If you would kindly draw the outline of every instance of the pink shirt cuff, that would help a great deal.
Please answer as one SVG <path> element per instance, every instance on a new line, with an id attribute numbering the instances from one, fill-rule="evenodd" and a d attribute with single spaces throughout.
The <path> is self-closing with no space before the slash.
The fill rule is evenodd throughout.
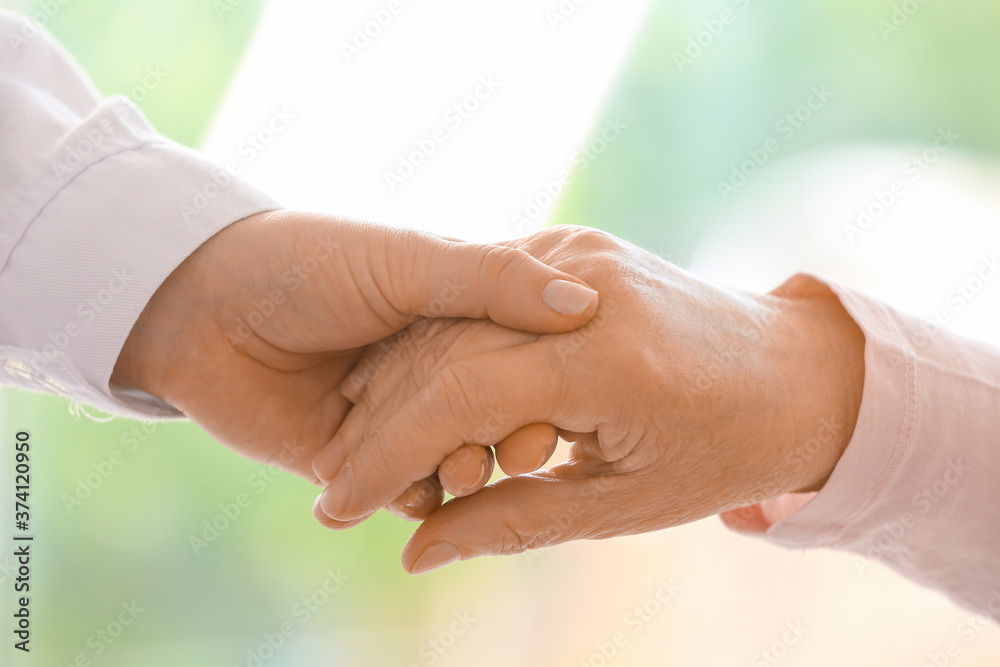
<path id="1" fill-rule="evenodd" d="M 1000 449 L 996 443 L 997 412 L 1000 407 L 1000 350 L 942 331 L 932 331 L 925 322 L 905 316 L 868 297 L 847 288 L 829 284 L 866 336 L 864 394 L 854 435 L 825 487 L 818 494 L 791 494 L 766 501 L 751 510 L 770 541 L 792 548 L 827 547 L 857 553 L 857 567 L 862 571 L 880 561 L 913 580 L 942 591 L 967 609 L 1000 617 Z"/>

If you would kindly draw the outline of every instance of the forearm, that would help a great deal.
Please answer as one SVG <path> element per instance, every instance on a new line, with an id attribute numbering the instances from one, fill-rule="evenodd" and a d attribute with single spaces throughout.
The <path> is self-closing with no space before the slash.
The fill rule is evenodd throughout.
<path id="1" fill-rule="evenodd" d="M 789 547 L 823 546 L 850 551 L 873 561 L 881 561 L 914 580 L 943 591 L 963 606 L 980 612 L 987 607 L 991 590 L 1000 586 L 1000 484 L 1000 454 L 997 450 L 994 420 L 1000 401 L 1000 350 L 940 330 L 929 336 L 921 321 L 898 313 L 849 289 L 832 286 L 866 337 L 864 392 L 853 437 L 821 492 L 806 505 L 786 518 L 778 500 L 764 504 L 773 526 L 767 531 L 769 539 Z M 858 569 L 863 573 L 871 563 L 858 559 Z"/>
<path id="2" fill-rule="evenodd" d="M 132 325 L 155 290 L 178 264 L 221 228 L 252 213 L 276 207 L 272 201 L 189 150 L 158 135 L 131 103 L 121 97 L 103 101 L 75 64 L 47 33 L 41 32 L 25 45 L 0 44 L 0 285 L 0 356 L 7 372 L 0 374 L 0 381 L 28 389 L 60 393 L 109 411 L 143 418 L 179 416 L 171 407 L 145 396 L 112 389 L 112 369 Z M 0 13 L 0 29 L 17 31 L 24 20 Z M 212 200 L 196 198 L 213 192 Z"/>

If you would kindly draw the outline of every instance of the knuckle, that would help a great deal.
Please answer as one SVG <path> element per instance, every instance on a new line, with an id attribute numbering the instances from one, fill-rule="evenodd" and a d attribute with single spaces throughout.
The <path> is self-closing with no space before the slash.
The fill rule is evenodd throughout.
<path id="1" fill-rule="evenodd" d="M 518 271 L 527 262 L 532 258 L 524 251 L 510 247 L 494 246 L 489 248 L 483 257 L 480 274 L 500 284 L 510 275 Z"/>
<path id="2" fill-rule="evenodd" d="M 538 518 L 532 510 L 513 505 L 503 509 L 498 516 L 498 531 L 499 539 L 493 546 L 495 555 L 512 555 L 547 546 L 562 541 L 559 536 L 559 528 L 557 524 L 548 525 L 544 522 L 539 523 Z"/>
<path id="3" fill-rule="evenodd" d="M 522 553 L 532 548 L 539 542 L 534 535 L 521 533 L 515 523 L 505 516 L 502 520 L 502 530 L 499 541 L 494 544 L 493 555 L 514 555 Z"/>
<path id="4" fill-rule="evenodd" d="M 586 249 L 609 249 L 618 247 L 618 242 L 616 238 L 610 234 L 601 230 L 589 227 L 573 227 L 571 238 L 574 244 Z"/>
<path id="5" fill-rule="evenodd" d="M 483 394 L 481 386 L 467 366 L 461 363 L 455 363 L 444 367 L 437 373 L 429 383 L 431 400 L 428 409 L 429 417 L 449 421 L 460 415 L 468 415 L 470 407 L 481 405 Z"/>
<path id="6" fill-rule="evenodd" d="M 440 370 L 434 378 L 435 393 L 440 396 L 445 404 L 456 407 L 467 401 L 466 389 L 468 384 L 468 374 L 463 370 L 463 366 L 456 364 L 451 364 Z"/>
<path id="7" fill-rule="evenodd" d="M 370 474 L 379 477 L 384 476 L 392 467 L 386 457 L 385 451 L 376 437 L 368 443 L 360 455 L 353 457 L 350 463 L 356 488 L 366 488 L 364 478 Z M 357 499 L 357 495 L 352 495 L 352 502 Z"/>

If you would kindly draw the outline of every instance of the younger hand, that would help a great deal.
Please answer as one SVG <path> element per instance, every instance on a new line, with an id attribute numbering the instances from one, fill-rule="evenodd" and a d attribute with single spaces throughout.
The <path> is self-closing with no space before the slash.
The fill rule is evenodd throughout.
<path id="1" fill-rule="evenodd" d="M 144 309 L 127 340 L 116 365 L 114 379 L 165 400 L 202 426 L 209 434 L 246 457 L 287 469 L 315 483 L 311 460 L 333 438 L 350 406 L 339 385 L 368 346 L 402 329 L 418 317 L 490 317 L 507 326 L 539 332 L 569 331 L 587 322 L 597 308 L 597 294 L 575 278 L 538 262 L 523 251 L 507 247 L 457 242 L 414 231 L 313 214 L 280 211 L 255 215 L 230 225 L 203 244 L 167 278 Z"/>

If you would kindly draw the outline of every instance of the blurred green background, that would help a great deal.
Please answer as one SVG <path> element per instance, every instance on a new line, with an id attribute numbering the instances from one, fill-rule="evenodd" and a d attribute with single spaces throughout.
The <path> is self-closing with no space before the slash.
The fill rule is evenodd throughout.
<path id="1" fill-rule="evenodd" d="M 287 621 L 295 630 L 266 665 L 332 664 L 345 665 L 431 664 L 437 660 L 427 641 L 446 638 L 457 609 L 482 619 L 484 605 L 500 596 L 500 615 L 534 614 L 548 603 L 530 598 L 546 581 L 561 580 L 567 606 L 602 614 L 572 582 L 613 593 L 616 583 L 601 576 L 601 559 L 618 552 L 604 550 L 577 570 L 546 555 L 502 568 L 488 559 L 415 580 L 402 573 L 397 553 L 413 527 L 383 514 L 346 533 L 332 534 L 316 526 L 308 511 L 317 491 L 302 482 L 241 458 L 217 445 L 190 423 L 142 425 L 120 419 L 101 424 L 69 415 L 66 401 L 4 389 L 0 395 L 4 436 L 28 427 L 35 447 L 33 504 L 37 536 L 34 652 L 23 665 L 65 665 L 83 655 L 101 665 L 240 665 Z M 965 149 L 993 154 L 1000 146 L 1000 4 L 974 1 L 927 2 L 899 30 L 883 34 L 878 21 L 891 19 L 894 0 L 826 0 L 796 3 L 662 1 L 654 3 L 620 82 L 607 102 L 605 116 L 622 115 L 632 128 L 574 181 L 556 211 L 555 221 L 601 227 L 683 263 L 690 257 L 712 211 L 722 205 L 716 184 L 774 133 L 776 120 L 804 102 L 813 86 L 827 86 L 834 96 L 800 131 L 781 143 L 782 156 L 829 143 L 898 140 L 925 143 L 940 126 L 961 128 Z M 197 148 L 237 66 L 261 12 L 263 0 L 245 0 L 220 19 L 214 4 L 203 0 L 79 0 L 61 7 L 47 24 L 106 94 L 127 93 L 143 79 L 145 63 L 158 63 L 170 74 L 162 87 L 139 104 L 162 133 Z M 525 664 L 520 650 L 572 658 L 531 664 L 581 664 L 589 641 L 554 621 L 538 636 L 494 637 L 498 662 Z M 215 540 L 196 553 L 189 542 L 241 495 L 251 501 Z M 724 10 L 735 19 L 695 57 L 679 68 L 676 58 Z M 144 610 L 109 648 L 94 639 L 131 602 Z M 673 551 L 630 566 L 653 571 L 653 561 L 704 557 L 675 542 Z M 695 615 L 672 619 L 674 626 L 711 623 L 712 610 L 694 605 Z M 958 665 L 993 664 L 981 652 L 967 651 Z M 345 579 L 334 594 L 319 593 L 332 572 Z M 47 5 L 23 2 L 4 5 L 31 14 Z M 864 634 L 865 622 L 861 616 L 840 630 Z M 302 596 L 324 601 L 305 615 Z M 8 665 L 15 658 L 6 639 L 0 653 Z M 115 451 L 125 461 L 103 476 Z M 582 562 L 585 545 L 566 549 Z M 619 658 L 614 664 L 652 664 Z M 10 570 L 0 569 L 6 590 Z"/>
<path id="2" fill-rule="evenodd" d="M 938 128 L 952 126 L 960 130 L 965 150 L 995 153 L 1000 147 L 1000 86 L 995 75 L 1000 65 L 1000 3 L 965 0 L 946 3 L 888 0 L 773 2 L 738 0 L 731 2 L 655 1 L 638 45 L 608 106 L 607 116 L 622 115 L 633 127 L 576 180 L 557 211 L 555 221 L 601 227 L 649 248 L 666 250 L 681 265 L 689 258 L 709 217 L 723 203 L 717 183 L 731 178 L 732 168 L 748 159 L 747 150 L 760 148 L 768 138 L 777 137 L 780 149 L 772 161 L 824 145 L 886 141 L 911 142 L 923 146 L 933 139 Z M 775 124 L 808 100 L 812 87 L 825 87 L 832 97 L 789 137 Z M 726 10 L 732 21 L 722 21 Z"/>

